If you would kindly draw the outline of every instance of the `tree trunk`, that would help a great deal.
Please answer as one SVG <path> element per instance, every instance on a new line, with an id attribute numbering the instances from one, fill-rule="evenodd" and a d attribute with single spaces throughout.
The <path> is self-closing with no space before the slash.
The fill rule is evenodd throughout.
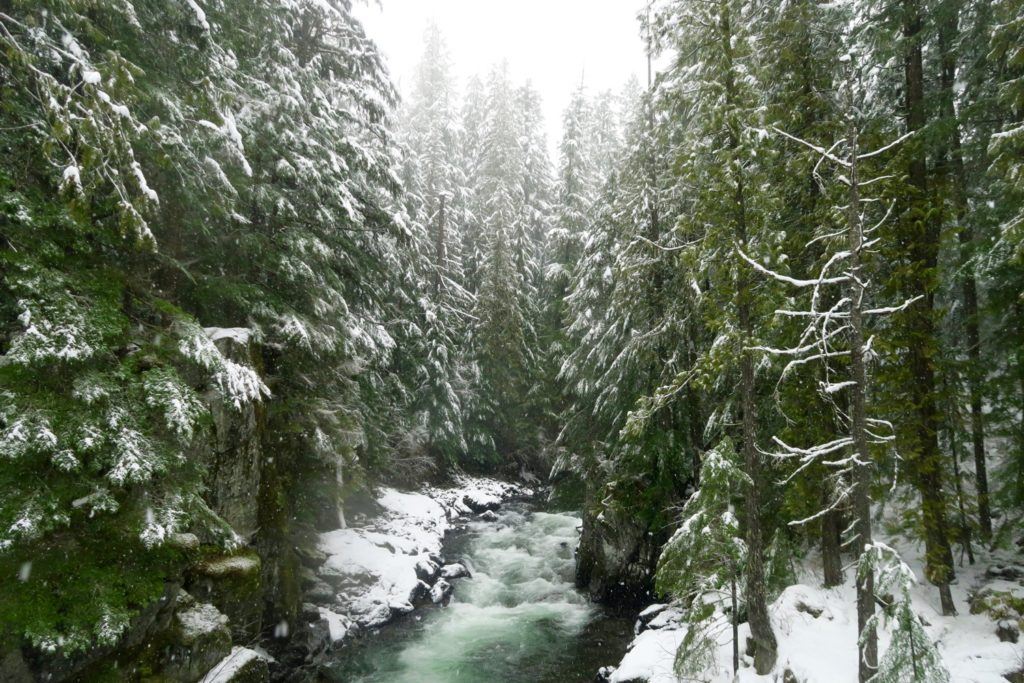
<path id="1" fill-rule="evenodd" d="M 823 563 L 823 579 L 824 587 L 829 588 L 841 585 L 845 579 L 842 565 L 841 550 L 841 523 L 839 510 L 829 510 L 821 519 L 821 551 Z M 831 503 L 826 494 L 825 506 Z"/>
<path id="2" fill-rule="evenodd" d="M 905 454 L 911 474 L 922 498 L 922 518 L 925 540 L 925 575 L 939 590 L 943 615 L 956 614 L 949 585 L 954 575 L 943 483 L 943 463 L 938 441 L 939 410 L 937 405 L 934 360 L 937 355 L 934 309 L 935 274 L 938 262 L 941 219 L 929 204 L 928 172 L 924 140 L 916 139 L 907 144 L 911 149 L 907 172 L 911 191 L 909 213 L 904 217 L 903 244 L 910 262 L 910 269 L 904 281 L 906 295 L 924 297 L 906 312 L 908 366 L 911 373 L 908 390 L 910 403 L 918 413 L 914 421 L 911 447 Z M 903 25 L 906 123 L 908 131 L 922 131 L 926 123 L 922 50 L 923 25 L 919 0 L 903 0 Z"/>
<path id="3" fill-rule="evenodd" d="M 768 674 L 774 666 L 777 656 L 777 643 L 767 610 L 764 558 L 765 545 L 761 506 L 761 493 L 766 484 L 762 470 L 762 457 L 756 446 L 756 414 L 755 373 L 753 351 L 744 348 L 741 360 L 742 451 L 746 473 L 752 482 L 747 487 L 745 498 L 745 517 L 747 553 L 745 597 L 751 636 L 755 644 L 754 663 L 756 672 L 760 675 Z M 750 268 L 745 262 L 739 261 L 735 292 L 739 327 L 744 346 L 753 336 L 752 309 L 752 286 Z M 734 173 L 733 219 L 734 237 L 737 247 L 747 250 L 747 223 L 744 175 L 742 165 L 730 164 Z M 727 63 L 725 75 L 725 95 L 730 104 L 735 103 L 736 87 L 733 76 L 732 28 L 728 5 L 723 2 L 719 36 Z M 734 151 L 739 148 L 738 122 L 727 122 L 730 150 Z"/>
<path id="4" fill-rule="evenodd" d="M 737 583 L 734 569 L 731 581 L 731 602 L 732 612 L 731 616 L 732 636 L 732 655 L 733 673 L 734 677 L 737 675 L 739 666 L 739 642 L 738 627 L 739 623 L 737 597 Z"/>
<path id="5" fill-rule="evenodd" d="M 852 497 L 856 519 L 857 555 L 872 542 L 870 506 L 870 488 L 872 477 L 871 457 L 868 440 L 866 407 L 867 371 L 864 356 L 863 308 L 865 278 L 861 275 L 860 255 L 864 238 L 861 211 L 857 158 L 859 154 L 858 127 L 853 91 L 853 72 L 848 75 L 846 84 L 849 157 L 850 164 L 847 215 L 851 275 L 847 295 L 850 300 L 849 338 L 851 379 L 855 383 L 850 389 L 850 433 L 857 462 L 853 470 L 854 488 Z M 877 634 L 868 622 L 874 614 L 874 577 L 872 571 L 863 576 L 858 572 L 856 587 L 859 646 L 858 669 L 860 683 L 866 683 L 877 671 Z"/>
<path id="6" fill-rule="evenodd" d="M 983 396 L 981 384 L 982 365 L 978 305 L 978 287 L 971 263 L 974 247 L 974 233 L 969 214 L 967 179 L 963 157 L 961 133 L 954 97 L 957 63 L 953 48 L 959 33 L 960 0 L 950 0 L 943 9 L 939 35 L 939 47 L 941 59 L 941 71 L 940 75 L 942 114 L 948 121 L 949 135 L 949 172 L 951 184 L 951 198 L 955 213 L 961 250 L 960 267 L 962 301 L 964 309 L 964 336 L 968 358 L 967 378 L 971 411 L 971 435 L 975 465 L 979 526 L 982 539 L 987 542 L 991 539 L 992 527 L 984 436 Z"/>

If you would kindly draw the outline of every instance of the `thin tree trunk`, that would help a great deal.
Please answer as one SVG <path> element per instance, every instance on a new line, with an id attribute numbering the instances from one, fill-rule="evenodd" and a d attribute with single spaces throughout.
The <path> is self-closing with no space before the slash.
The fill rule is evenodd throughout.
<path id="1" fill-rule="evenodd" d="M 910 142 L 911 154 L 908 166 L 908 177 L 912 190 L 910 213 L 905 218 L 904 245 L 911 263 L 911 273 L 905 280 L 907 294 L 923 296 L 923 300 L 911 307 L 905 315 L 909 333 L 907 347 L 910 371 L 909 398 L 917 413 L 914 428 L 914 444 L 907 454 L 909 466 L 922 499 L 922 517 L 925 539 L 925 575 L 938 588 L 943 615 L 956 614 L 949 584 L 954 575 L 942 474 L 942 459 L 938 441 L 939 412 L 937 405 L 934 360 L 937 351 L 934 318 L 934 276 L 938 263 L 941 220 L 929 205 L 927 160 L 923 140 Z M 903 0 L 903 25 L 906 121 L 908 131 L 922 131 L 926 123 L 922 50 L 923 24 L 919 0 Z"/>
<path id="2" fill-rule="evenodd" d="M 966 552 L 970 564 L 974 566 L 975 562 L 972 545 L 971 530 L 965 507 L 960 464 L 960 457 L 957 436 L 958 420 L 953 416 L 950 422 L 950 426 L 948 430 L 953 459 L 955 488 L 960 522 L 962 550 L 960 561 L 961 567 L 963 563 L 963 552 Z"/>
<path id="3" fill-rule="evenodd" d="M 824 587 L 829 588 L 841 585 L 845 579 L 842 565 L 841 550 L 841 525 L 840 514 L 838 510 L 830 510 L 823 515 L 821 522 L 821 551 L 823 563 L 823 579 Z M 826 495 L 825 505 L 829 505 L 828 495 Z"/>
<path id="4" fill-rule="evenodd" d="M 860 261 L 864 235 L 861 213 L 857 158 L 859 153 L 858 136 L 858 125 L 853 94 L 853 70 L 847 77 L 847 112 L 850 168 L 847 215 L 851 275 L 847 295 L 850 301 L 849 347 L 852 385 L 850 397 L 850 433 L 857 462 L 853 472 L 854 484 L 853 505 L 856 518 L 857 548 L 862 550 L 872 543 L 872 529 L 870 509 L 870 488 L 872 477 L 871 457 L 867 431 L 866 398 L 867 390 L 867 371 L 864 356 L 863 308 L 864 292 Z M 859 646 L 858 651 L 859 683 L 865 683 L 877 672 L 877 634 L 869 622 L 874 614 L 874 580 L 873 571 L 863 575 L 858 571 L 856 586 Z"/>
<path id="5" fill-rule="evenodd" d="M 939 46 L 941 58 L 941 78 L 943 116 L 949 121 L 949 168 L 952 185 L 951 199 L 953 204 L 961 249 L 960 270 L 962 300 L 964 309 L 964 333 L 968 358 L 967 378 L 971 410 L 971 434 L 975 466 L 979 524 L 982 540 L 987 542 L 991 539 L 992 527 L 984 436 L 983 396 L 980 378 L 982 370 L 977 281 L 970 263 L 974 247 L 974 233 L 969 214 L 967 180 L 962 149 L 961 131 L 954 98 L 957 63 L 953 49 L 959 30 L 960 0 L 951 0 L 944 9 L 939 34 Z"/>
<path id="6" fill-rule="evenodd" d="M 738 630 L 739 622 L 738 613 L 736 573 L 734 569 L 731 581 L 731 600 L 732 612 L 731 616 L 732 636 L 732 655 L 733 671 L 734 677 L 737 675 L 739 666 L 739 637 Z"/>

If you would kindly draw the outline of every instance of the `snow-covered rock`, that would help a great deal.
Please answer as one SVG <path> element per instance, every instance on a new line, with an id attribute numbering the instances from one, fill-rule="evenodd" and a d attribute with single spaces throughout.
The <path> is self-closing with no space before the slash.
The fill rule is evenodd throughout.
<path id="1" fill-rule="evenodd" d="M 341 615 L 329 609 L 320 606 L 318 609 L 320 617 L 326 625 L 329 639 L 333 643 L 342 641 L 348 634 L 353 627 L 353 623 L 347 616 Z"/>
<path id="2" fill-rule="evenodd" d="M 371 629 L 379 627 L 401 614 L 412 611 L 416 606 L 432 602 L 446 604 L 453 588 L 447 580 L 471 575 L 468 568 L 459 563 L 445 564 L 440 556 L 445 533 L 458 527 L 456 520 L 473 512 L 470 503 L 489 510 L 510 497 L 530 495 L 532 491 L 516 485 L 489 479 L 464 477 L 455 486 L 447 488 L 427 488 L 418 493 L 403 492 L 392 488 L 380 488 L 376 500 L 380 514 L 355 526 L 322 533 L 316 548 L 326 558 L 307 583 L 305 598 L 346 619 L 358 628 Z M 345 635 L 353 630 L 346 627 Z"/>
<path id="3" fill-rule="evenodd" d="M 180 601 L 181 607 L 174 615 L 167 661 L 161 673 L 171 680 L 198 680 L 231 653 L 231 635 L 227 627 L 228 618 L 212 605 L 193 601 L 186 593 Z"/>
<path id="4" fill-rule="evenodd" d="M 447 564 L 441 568 L 441 576 L 445 579 L 449 580 L 466 577 L 471 577 L 471 573 L 464 564 L 460 563 Z"/>
<path id="5" fill-rule="evenodd" d="M 618 666 L 613 671 L 608 679 L 612 683 L 632 683 L 636 681 L 647 681 L 651 683 L 677 683 L 678 680 L 674 673 L 674 664 L 675 654 L 686 632 L 681 629 L 645 630 L 631 643 L 630 648 Z"/>
<path id="6" fill-rule="evenodd" d="M 478 491 L 474 491 L 464 495 L 462 500 L 469 509 L 477 513 L 482 513 L 499 509 L 501 504 L 501 498 L 489 493 Z"/>
<path id="7" fill-rule="evenodd" d="M 434 604 L 447 604 L 454 589 L 454 588 L 449 582 L 442 578 L 438 580 L 430 590 L 430 595 L 431 599 Z"/>
<path id="8" fill-rule="evenodd" d="M 258 652 L 249 648 L 235 646 L 228 655 L 215 666 L 201 679 L 200 683 L 262 683 L 269 680 L 269 671 L 266 657 Z"/>
<path id="9" fill-rule="evenodd" d="M 439 565 L 429 558 L 420 560 L 416 563 L 415 570 L 418 579 L 424 582 L 431 583 L 437 578 L 441 571 Z"/>

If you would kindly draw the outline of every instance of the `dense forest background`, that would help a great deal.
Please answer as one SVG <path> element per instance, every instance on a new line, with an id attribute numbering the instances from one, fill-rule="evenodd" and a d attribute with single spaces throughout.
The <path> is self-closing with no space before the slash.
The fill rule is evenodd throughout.
<path id="1" fill-rule="evenodd" d="M 298 554 L 317 530 L 338 527 L 341 502 L 377 481 L 412 487 L 464 470 L 546 478 L 584 510 L 577 579 L 596 599 L 629 602 L 654 589 L 687 597 L 715 582 L 740 581 L 760 671 L 771 669 L 776 642 L 764 608 L 794 557 L 820 551 L 825 585 L 836 585 L 877 528 L 923 541 L 927 576 L 950 613 L 957 556 L 1018 541 L 1024 506 L 1024 10 L 1021 0 L 860 0 L 845 3 L 660 0 L 640 19 L 656 70 L 617 93 L 575 92 L 563 119 L 557 160 L 550 159 L 537 93 L 499 66 L 463 85 L 453 81 L 440 29 L 427 30 L 423 62 L 408 99 L 400 103 L 377 52 L 344 0 L 0 1 L 0 556 L 2 633 L 6 641 L 61 655 L 117 644 L 135 617 L 191 559 L 186 532 L 210 547 L 256 549 L 267 628 L 296 616 Z M 214 479 L 240 414 L 261 447 L 255 518 L 245 533 L 222 514 Z M 688 536 L 678 510 L 718 521 L 713 534 Z M 874 611 L 871 571 L 857 580 L 863 628 Z M 878 663 L 870 636 L 863 641 L 865 677 Z"/>

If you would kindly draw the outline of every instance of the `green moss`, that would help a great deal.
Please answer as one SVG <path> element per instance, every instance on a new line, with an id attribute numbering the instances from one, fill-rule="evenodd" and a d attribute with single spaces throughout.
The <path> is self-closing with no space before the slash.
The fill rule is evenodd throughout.
<path id="1" fill-rule="evenodd" d="M 999 621 L 1007 619 L 1016 621 L 1024 627 L 1024 590 L 996 590 L 984 587 L 971 601 L 970 608 L 971 614 L 985 614 L 995 621 Z"/>

